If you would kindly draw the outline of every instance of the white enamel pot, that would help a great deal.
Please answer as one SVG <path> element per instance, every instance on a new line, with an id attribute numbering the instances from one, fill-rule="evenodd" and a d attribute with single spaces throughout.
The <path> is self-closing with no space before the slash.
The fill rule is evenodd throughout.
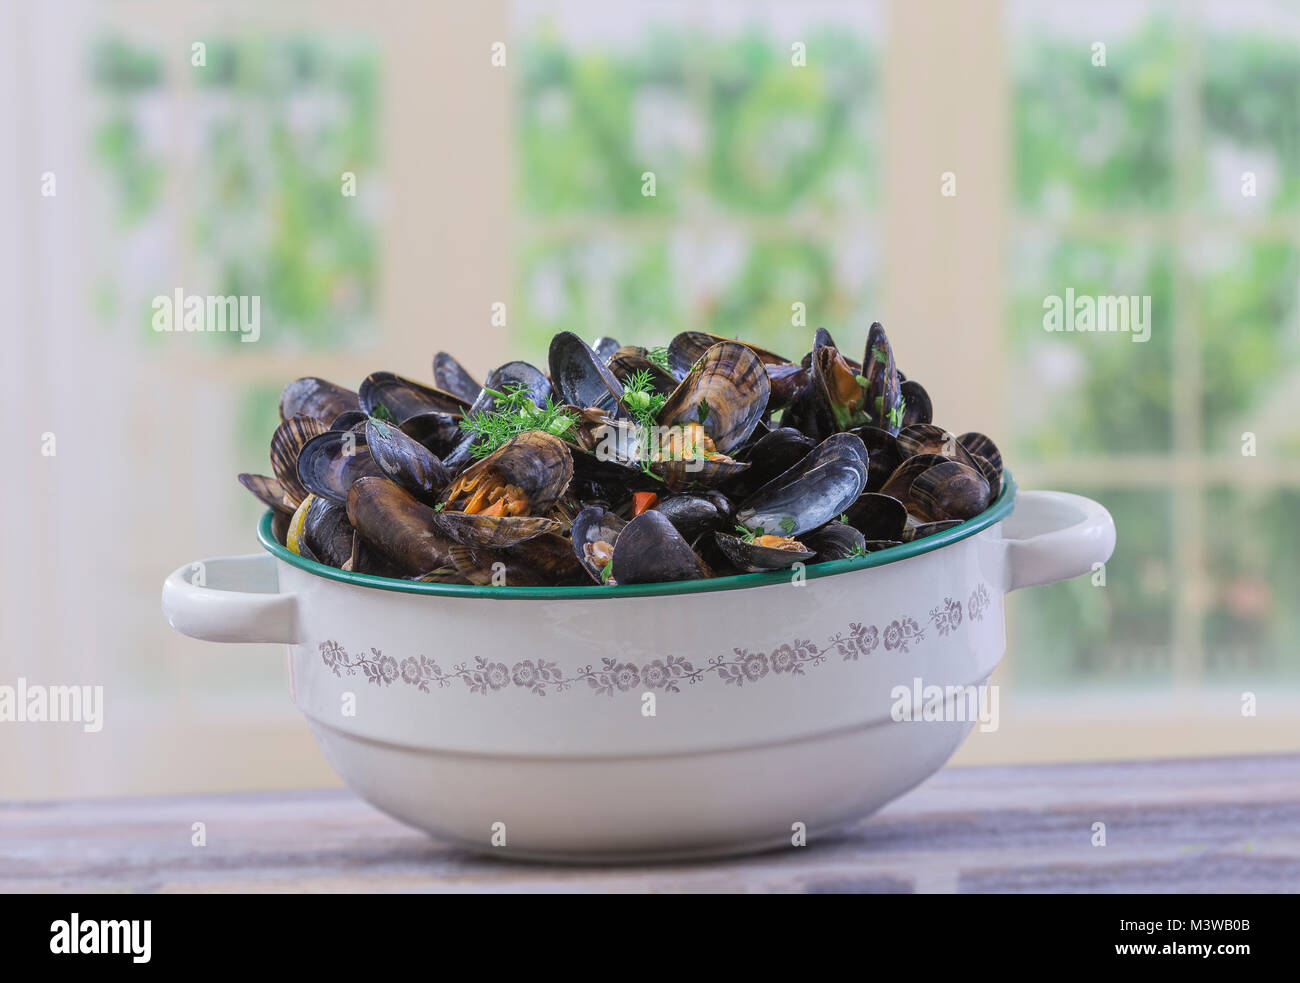
<path id="1" fill-rule="evenodd" d="M 417 583 L 351 574 L 298 557 L 272 540 L 268 513 L 258 531 L 265 553 L 188 563 L 166 579 L 161 601 L 173 628 L 211 642 L 280 642 L 288 645 L 290 690 L 333 768 L 356 793 L 388 814 L 445 840 L 506 857 L 604 861 L 720 855 L 788 845 L 805 830 L 809 842 L 884 805 L 940 769 L 970 731 L 973 721 L 949 699 L 942 720 L 897 720 L 900 686 L 965 687 L 986 683 L 1005 650 L 1003 599 L 1008 590 L 1079 576 L 1110 557 L 1116 536 L 1109 512 L 1090 499 L 1059 492 L 1017 492 L 1009 474 L 1001 496 L 987 512 L 944 533 L 858 558 L 811 566 L 797 576 L 782 572 L 684 583 L 603 588 L 485 588 Z"/>

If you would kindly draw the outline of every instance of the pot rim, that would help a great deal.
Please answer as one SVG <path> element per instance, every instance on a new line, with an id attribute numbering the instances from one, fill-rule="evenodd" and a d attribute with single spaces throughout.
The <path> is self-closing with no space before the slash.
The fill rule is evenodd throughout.
<path id="1" fill-rule="evenodd" d="M 273 514 L 269 508 L 258 523 L 257 534 L 260 544 L 277 559 L 315 576 L 356 586 L 387 591 L 438 596 L 533 600 L 589 599 L 667 596 L 735 590 L 790 583 L 790 573 L 784 570 L 717 577 L 697 580 L 614 586 L 581 586 L 531 587 L 483 586 L 418 582 L 344 571 L 300 556 L 276 541 L 271 530 Z M 807 580 L 812 580 L 885 565 L 937 550 L 975 535 L 1006 518 L 1014 509 L 1017 485 L 1010 471 L 1003 471 L 1000 495 L 984 512 L 952 528 L 928 537 L 857 557 L 808 565 L 803 572 Z"/>

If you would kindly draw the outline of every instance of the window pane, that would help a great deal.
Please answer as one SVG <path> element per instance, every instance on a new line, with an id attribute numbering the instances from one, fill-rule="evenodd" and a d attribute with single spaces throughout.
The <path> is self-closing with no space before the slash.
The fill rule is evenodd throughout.
<path id="1" fill-rule="evenodd" d="M 1300 680 L 1300 609 L 1294 601 L 1300 594 L 1300 555 L 1295 548 L 1296 517 L 1300 514 L 1300 491 L 1220 488 L 1206 492 L 1206 549 L 1211 561 L 1207 574 L 1209 585 L 1204 630 L 1207 674 L 1212 678 L 1238 681 L 1253 678 Z"/>
<path id="2" fill-rule="evenodd" d="M 1175 183 L 1174 100 L 1177 80 L 1185 67 L 1171 23 L 1155 14 L 1142 15 L 1140 5 L 1120 13 L 1113 24 L 1094 10 L 1065 24 L 1052 23 L 1052 5 L 1034 9 L 1047 17 L 1023 17 L 1014 45 L 1013 112 L 1016 193 L 1022 207 L 1054 215 L 1135 209 L 1159 212 L 1172 206 Z M 1092 46 L 1104 37 L 1105 66 L 1093 64 L 1099 53 Z M 1085 22 L 1091 14 L 1099 21 L 1094 29 Z"/>
<path id="3" fill-rule="evenodd" d="M 382 179 L 378 172 L 378 61 L 373 45 L 322 39 L 207 41 L 205 68 L 190 91 L 182 89 L 173 64 L 157 46 L 109 37 L 91 50 L 92 77 L 100 107 L 93 130 L 94 156 L 117 231 L 112 254 L 94 290 L 99 310 L 157 343 L 148 315 L 153 297 L 182 287 L 186 295 L 258 298 L 261 345 L 326 347 L 342 342 L 356 344 L 368 339 L 377 288 L 376 214 Z M 255 358 L 239 332 L 200 332 L 190 337 L 194 345 L 216 345 Z M 186 215 L 180 223 L 164 211 L 168 179 L 184 190 Z M 343 194 L 343 172 L 356 174 L 357 194 Z M 187 122 L 179 135 L 170 122 L 179 107 Z"/>
<path id="4" fill-rule="evenodd" d="M 1204 449 L 1208 452 L 1241 456 L 1243 433 L 1256 435 L 1258 457 L 1275 462 L 1293 456 L 1300 447 L 1300 422 L 1293 403 L 1295 373 L 1300 365 L 1300 327 L 1297 323 L 1297 284 L 1300 280 L 1300 251 L 1290 244 L 1218 238 L 1201 242 L 1193 257 L 1199 273 L 1197 316 L 1200 338 L 1201 383 L 1200 398 Z"/>
<path id="5" fill-rule="evenodd" d="M 1203 195 L 1209 207 L 1226 212 L 1263 215 L 1294 208 L 1300 197 L 1300 52 L 1295 41 L 1269 36 L 1267 27 L 1256 24 L 1246 33 L 1215 32 L 1205 47 L 1209 55 L 1203 59 L 1202 105 L 1204 136 Z"/>
<path id="6" fill-rule="evenodd" d="M 1012 426 L 1023 453 L 1041 460 L 1087 455 L 1169 452 L 1172 442 L 1171 389 L 1173 302 L 1170 249 L 1150 242 L 1093 242 L 1024 235 L 1012 258 L 1013 285 L 1009 339 Z M 1073 295 L 1076 306 L 1082 297 L 1150 298 L 1149 338 L 1142 342 L 1138 331 L 1045 331 L 1048 298 L 1059 298 L 1064 318 L 1070 317 L 1064 306 Z"/>
<path id="7" fill-rule="evenodd" d="M 1166 490 L 1124 490 L 1102 487 L 1070 489 L 1098 500 L 1110 510 L 1117 528 L 1117 550 L 1105 568 L 1105 586 L 1094 584 L 1095 575 L 1034 589 L 1025 596 L 1013 595 L 1008 608 L 1014 643 L 1010 646 L 1015 677 L 1043 687 L 1066 685 L 1165 684 L 1172 680 L 1172 636 L 1175 569 L 1172 554 L 1172 498 Z"/>

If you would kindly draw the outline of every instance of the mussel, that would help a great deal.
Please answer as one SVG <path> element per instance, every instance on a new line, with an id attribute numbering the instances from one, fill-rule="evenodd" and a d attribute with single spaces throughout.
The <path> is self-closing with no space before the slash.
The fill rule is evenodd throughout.
<path id="1" fill-rule="evenodd" d="M 435 385 L 438 389 L 451 394 L 469 404 L 476 399 L 482 387 L 473 377 L 453 356 L 446 352 L 440 351 L 435 354 L 433 361 L 433 374 Z"/>
<path id="2" fill-rule="evenodd" d="M 757 490 L 740 504 L 735 516 L 736 522 L 759 535 L 782 532 L 787 536 L 797 536 L 840 516 L 862 494 L 867 474 L 867 454 L 861 440 L 850 432 L 831 435 L 795 465 Z"/>
<path id="3" fill-rule="evenodd" d="M 513 438 L 490 455 L 464 471 L 441 493 L 439 504 L 431 519 L 433 528 L 446 537 L 465 545 L 487 547 L 511 546 L 545 533 L 561 531 L 562 525 L 558 520 L 548 517 L 548 512 L 567 488 L 573 474 L 573 461 L 567 445 L 557 437 L 540 431 L 528 431 Z"/>
<path id="4" fill-rule="evenodd" d="M 328 425 L 343 412 L 361 409 L 358 393 L 317 377 L 303 377 L 288 384 L 282 392 L 279 407 L 281 420 L 286 421 L 296 416 L 308 416 Z"/>

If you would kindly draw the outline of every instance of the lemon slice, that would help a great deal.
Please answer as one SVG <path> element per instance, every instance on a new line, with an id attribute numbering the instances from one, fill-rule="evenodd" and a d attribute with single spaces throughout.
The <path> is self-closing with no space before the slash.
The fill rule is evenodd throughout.
<path id="1" fill-rule="evenodd" d="M 315 498 L 313 494 L 308 494 L 298 507 L 290 521 L 286 536 L 286 547 L 295 554 L 301 555 L 300 545 L 304 534 L 307 512 Z"/>

